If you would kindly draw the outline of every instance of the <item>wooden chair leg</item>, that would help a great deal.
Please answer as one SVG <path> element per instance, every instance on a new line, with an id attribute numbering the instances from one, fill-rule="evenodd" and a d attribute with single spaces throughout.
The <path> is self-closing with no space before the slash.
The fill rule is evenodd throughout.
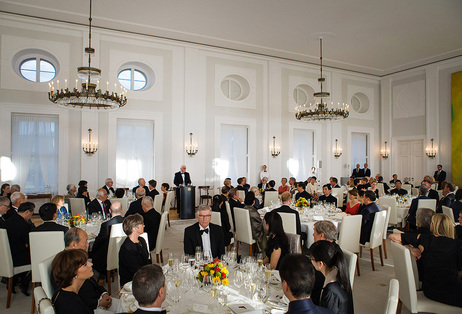
<path id="1" fill-rule="evenodd" d="M 373 250 L 374 249 L 370 248 L 370 254 L 371 260 L 372 270 L 375 271 L 374 259 L 373 254 Z"/>
<path id="2" fill-rule="evenodd" d="M 9 308 L 10 307 L 11 297 L 13 286 L 13 277 L 12 277 L 8 279 L 8 290 L 7 301 L 6 308 Z"/>
<path id="3" fill-rule="evenodd" d="M 236 241 L 236 246 L 237 250 L 236 248 L 237 254 L 239 254 L 239 241 Z"/>
<path id="4" fill-rule="evenodd" d="M 107 288 L 108 288 L 107 290 L 109 295 L 111 295 L 111 273 L 108 269 L 107 271 L 107 275 L 106 273 L 107 279 L 106 277 L 107 283 Z"/>
<path id="5" fill-rule="evenodd" d="M 402 302 L 399 298 L 398 302 L 396 314 L 401 314 L 402 306 Z"/>
<path id="6" fill-rule="evenodd" d="M 249 244 L 249 256 L 252 256 L 252 251 L 253 245 L 251 244 Z"/>
<path id="7" fill-rule="evenodd" d="M 362 246 L 360 246 L 360 250 L 359 257 L 362 258 Z"/>
<path id="8" fill-rule="evenodd" d="M 384 266 L 382 252 L 382 246 L 379 246 L 379 253 L 381 262 L 381 266 Z"/>
<path id="9" fill-rule="evenodd" d="M 159 264 L 159 254 L 156 254 L 156 263 Z"/>
<path id="10" fill-rule="evenodd" d="M 356 268 L 358 276 L 360 276 L 359 260 L 359 259 L 358 257 L 356 263 Z"/>
<path id="11" fill-rule="evenodd" d="M 161 263 L 163 264 L 164 263 L 163 260 L 163 252 L 161 249 L 160 253 Z"/>
<path id="12" fill-rule="evenodd" d="M 35 302 L 34 293 L 36 285 L 36 284 L 34 281 L 32 284 L 32 301 L 31 314 L 34 314 L 35 310 Z"/>
<path id="13" fill-rule="evenodd" d="M 170 227 L 170 221 L 169 214 L 167 215 L 168 223 L 168 227 Z"/>
<path id="14" fill-rule="evenodd" d="M 386 239 L 383 239 L 383 247 L 385 259 L 387 259 L 387 255 L 386 244 Z"/>

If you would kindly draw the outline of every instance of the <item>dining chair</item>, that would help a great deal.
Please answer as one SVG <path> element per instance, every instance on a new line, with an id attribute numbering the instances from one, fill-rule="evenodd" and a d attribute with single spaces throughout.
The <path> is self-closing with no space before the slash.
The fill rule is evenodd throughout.
<path id="1" fill-rule="evenodd" d="M 175 192 L 173 191 L 169 191 L 167 194 L 164 206 L 162 212 L 166 212 L 168 213 L 167 215 L 168 225 L 170 228 L 170 223 L 169 214 L 171 206 L 172 201 L 175 196 Z"/>
<path id="2" fill-rule="evenodd" d="M 109 239 L 107 255 L 107 265 L 106 269 L 107 273 L 107 280 L 108 292 L 111 296 L 111 271 L 116 270 L 118 273 L 119 261 L 119 251 L 126 237 L 127 237 L 123 230 L 123 223 L 118 223 L 120 224 L 115 224 L 111 226 L 110 236 Z M 117 289 L 119 288 L 120 282 L 117 274 Z"/>
<path id="3" fill-rule="evenodd" d="M 358 256 L 354 253 L 344 249 L 342 249 L 342 250 L 347 261 L 348 262 L 349 276 L 351 288 L 353 291 L 354 278 L 355 274 L 355 270 L 358 258 Z"/>
<path id="4" fill-rule="evenodd" d="M 403 189 L 407 191 L 410 196 L 412 192 L 412 186 L 409 184 L 403 184 L 402 186 L 402 190 Z"/>
<path id="5" fill-rule="evenodd" d="M 221 223 L 221 214 L 220 212 L 212 211 L 211 216 L 212 214 L 211 219 L 211 221 L 210 222 L 216 225 L 222 226 Z"/>
<path id="6" fill-rule="evenodd" d="M 272 206 L 271 205 L 272 203 L 275 204 L 278 202 L 278 192 L 276 191 L 265 191 L 264 194 L 264 207 Z"/>
<path id="7" fill-rule="evenodd" d="M 360 246 L 360 256 L 362 252 L 362 247 L 369 248 L 370 250 L 371 262 L 372 270 L 375 271 L 375 267 L 373 253 L 374 248 L 378 248 L 381 262 L 381 266 L 384 266 L 383 262 L 382 249 L 382 243 L 384 227 L 385 222 L 387 213 L 384 211 L 380 211 L 375 213 L 373 224 L 370 237 L 370 241 L 365 243 L 365 244 Z"/>
<path id="8" fill-rule="evenodd" d="M 391 245 L 391 249 L 394 261 L 394 265 L 398 265 L 401 267 L 394 267 L 396 279 L 399 281 L 399 300 L 398 311 L 399 313 L 401 304 L 405 306 L 411 313 L 418 313 L 420 312 L 446 314 L 460 312 L 460 308 L 458 307 L 448 305 L 428 299 L 424 296 L 423 291 L 417 291 L 411 260 L 413 258 L 408 248 L 400 244 L 392 242 Z"/>
<path id="9" fill-rule="evenodd" d="M 227 213 L 229 218 L 229 222 L 231 227 L 231 232 L 234 234 L 236 231 L 232 217 L 233 217 L 231 211 L 230 205 L 228 201 L 225 201 L 225 205 Z"/>
<path id="10" fill-rule="evenodd" d="M 432 184 L 431 185 L 431 189 L 438 191 L 438 183 L 434 183 Z"/>
<path id="11" fill-rule="evenodd" d="M 156 257 L 156 262 L 159 263 L 159 259 L 160 257 L 160 262 L 163 263 L 163 252 L 162 254 L 163 249 L 165 233 L 168 216 L 169 212 L 163 212 L 161 216 L 156 243 L 155 249 L 151 251 L 151 261 L 154 262 L 154 254 Z"/>
<path id="12" fill-rule="evenodd" d="M 381 196 L 385 195 L 384 184 L 382 183 L 377 183 L 377 188 L 379 191 L 379 197 L 381 197 Z"/>
<path id="13" fill-rule="evenodd" d="M 342 250 L 346 250 L 353 253 L 358 254 L 360 251 L 360 245 L 359 243 L 360 239 L 360 235 L 362 220 L 362 215 L 353 215 L 351 216 L 345 216 L 342 221 L 339 228 L 339 238 L 338 243 Z M 360 275 L 359 263 L 357 259 L 356 266 L 358 277 Z"/>
<path id="14" fill-rule="evenodd" d="M 333 196 L 337 196 L 338 195 L 343 197 L 343 188 L 332 188 L 332 192 L 331 192 Z"/>
<path id="15" fill-rule="evenodd" d="M 73 217 L 74 216 L 78 214 L 87 218 L 86 212 L 85 199 L 81 198 L 70 198 L 69 200 L 70 204 L 70 209 Z"/>
<path id="16" fill-rule="evenodd" d="M 29 244 L 31 261 L 32 283 L 33 294 L 37 283 L 41 282 L 41 278 L 40 273 L 38 267 L 39 263 L 61 251 L 63 251 L 65 247 L 64 242 L 64 231 L 49 231 L 47 232 L 29 232 Z M 32 304 L 31 313 L 33 314 L 35 309 L 35 299 L 33 295 L 32 299 Z"/>
<path id="17" fill-rule="evenodd" d="M 398 223 L 402 224 L 402 219 L 399 219 L 397 211 L 397 207 L 395 198 L 391 197 L 381 197 L 379 201 L 380 205 L 383 210 L 383 206 L 387 206 L 390 210 L 389 215 L 389 219 L 388 224 L 390 224 L 397 228 L 398 224 Z"/>
<path id="18" fill-rule="evenodd" d="M 398 305 L 399 301 L 399 281 L 396 279 L 391 279 L 389 283 L 389 288 L 387 302 L 384 314 L 396 314 L 397 312 Z"/>
<path id="19" fill-rule="evenodd" d="M 212 197 L 209 192 L 211 189 L 211 187 L 209 186 L 198 186 L 200 202 L 201 205 L 205 199 L 207 205 L 212 201 Z"/>
<path id="20" fill-rule="evenodd" d="M 450 218 L 454 225 L 456 223 L 453 210 L 449 207 L 444 205 L 443 204 L 442 209 L 443 214 L 445 214 Z M 458 220 L 458 217 L 457 218 Z"/>
<path id="21" fill-rule="evenodd" d="M 417 209 L 422 208 L 428 208 L 434 210 L 432 211 L 436 211 L 437 200 L 433 199 L 418 199 L 418 204 Z"/>
<path id="22" fill-rule="evenodd" d="M 109 199 L 111 203 L 111 204 L 115 202 L 119 202 L 121 205 L 124 212 L 128 211 L 128 198 L 126 197 L 122 197 L 124 198 L 113 198 Z"/>
<path id="23" fill-rule="evenodd" d="M 39 286 L 39 287 L 34 288 L 33 293 L 36 306 L 37 313 L 44 314 L 54 314 L 55 312 L 51 299 L 52 298 L 48 298 L 43 288 Z"/>
<path id="24" fill-rule="evenodd" d="M 13 277 L 14 275 L 29 271 L 31 270 L 31 265 L 25 265 L 14 267 L 8 238 L 7 229 L 0 229 L 0 277 L 4 277 L 8 278 L 8 292 L 7 297 L 6 308 L 10 308 L 12 290 L 13 288 Z"/>
<path id="25" fill-rule="evenodd" d="M 411 195 L 414 196 L 418 196 L 419 194 L 419 190 L 416 188 L 411 188 Z"/>
<path id="26" fill-rule="evenodd" d="M 236 230 L 235 239 L 237 243 L 237 252 L 239 249 L 239 241 L 244 243 L 249 244 L 249 256 L 252 256 L 252 249 L 255 242 L 252 237 L 250 218 L 249 211 L 246 209 L 235 207 L 234 210 L 236 226 Z"/>
<path id="27" fill-rule="evenodd" d="M 154 205 L 153 205 L 155 210 L 160 214 L 162 214 L 162 207 L 163 195 L 161 194 L 159 194 L 155 196 L 153 202 L 154 200 Z"/>
<path id="28" fill-rule="evenodd" d="M 302 252 L 301 244 L 300 235 L 286 232 L 289 244 L 289 253 L 292 254 L 301 254 Z"/>
<path id="29" fill-rule="evenodd" d="M 278 213 L 281 217 L 284 231 L 287 233 L 297 234 L 296 221 L 296 214 L 292 213 L 278 212 Z"/>
<path id="30" fill-rule="evenodd" d="M 41 278 L 41 286 L 48 297 L 49 298 L 51 299 L 57 289 L 56 283 L 54 282 L 52 272 L 52 262 L 56 255 L 52 255 L 54 256 L 51 256 L 45 260 L 39 263 L 38 267 Z"/>
<path id="31" fill-rule="evenodd" d="M 147 246 L 147 251 L 150 259 L 150 247 L 148 235 L 145 231 L 144 233 L 140 235 L 146 242 Z"/>
<path id="32" fill-rule="evenodd" d="M 387 205 L 382 205 L 381 207 L 382 211 L 386 211 L 386 218 L 385 220 L 383 233 L 382 242 L 384 253 L 385 259 L 387 259 L 387 255 L 386 244 L 387 234 L 391 211 L 390 207 Z"/>
<path id="33" fill-rule="evenodd" d="M 238 190 L 238 194 L 240 199 L 244 200 L 245 198 L 245 191 L 241 190 Z"/>

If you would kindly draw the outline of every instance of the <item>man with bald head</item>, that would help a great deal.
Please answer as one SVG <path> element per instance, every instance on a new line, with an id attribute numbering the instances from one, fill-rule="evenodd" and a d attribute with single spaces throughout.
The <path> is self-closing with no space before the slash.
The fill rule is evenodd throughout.
<path id="1" fill-rule="evenodd" d="M 186 172 L 186 167 L 187 166 L 183 165 L 180 167 L 180 171 L 175 173 L 174 178 L 174 184 L 177 188 L 176 191 L 177 207 L 177 211 L 179 215 L 180 209 L 180 202 L 181 204 L 180 195 L 180 190 L 179 188 L 183 186 L 187 186 L 191 185 L 191 181 L 190 176 L 188 172 Z"/>
<path id="2" fill-rule="evenodd" d="M 87 207 L 88 215 L 90 216 L 94 213 L 101 213 L 104 220 L 108 219 L 110 217 L 109 208 L 111 207 L 111 203 L 108 199 L 108 194 L 106 190 L 101 188 L 98 191 L 95 199 L 89 203 Z"/>
<path id="3" fill-rule="evenodd" d="M 144 213 L 142 209 L 141 202 L 143 197 L 146 196 L 146 191 L 142 187 L 138 187 L 135 192 L 135 197 L 138 199 L 135 201 L 131 202 L 128 210 L 126 214 L 125 213 L 125 217 L 128 217 L 130 215 L 136 214 L 137 213 L 141 215 Z"/>
<path id="4" fill-rule="evenodd" d="M 151 251 L 155 248 L 156 244 L 157 236 L 160 224 L 161 216 L 154 208 L 154 204 L 153 200 L 150 196 L 146 196 L 142 198 L 141 204 L 144 213 L 143 216 L 144 221 L 145 229 L 144 229 L 148 236 L 149 244 L 149 250 Z"/>
<path id="5" fill-rule="evenodd" d="M 132 190 L 133 193 L 136 194 L 136 190 L 141 187 L 142 189 L 143 187 L 145 191 L 145 195 L 149 194 L 149 189 L 146 185 L 146 182 L 144 178 L 139 178 L 138 181 L 138 186 L 134 187 Z"/>

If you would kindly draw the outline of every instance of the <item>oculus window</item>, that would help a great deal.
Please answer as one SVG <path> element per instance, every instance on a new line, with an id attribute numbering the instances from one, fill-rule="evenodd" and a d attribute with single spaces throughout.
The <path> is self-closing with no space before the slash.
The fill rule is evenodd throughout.
<path id="1" fill-rule="evenodd" d="M 56 69 L 54 65 L 50 62 L 44 59 L 40 58 L 29 58 L 21 62 L 19 69 L 21 76 L 27 80 L 34 82 L 48 82 L 52 80 L 56 75 Z"/>

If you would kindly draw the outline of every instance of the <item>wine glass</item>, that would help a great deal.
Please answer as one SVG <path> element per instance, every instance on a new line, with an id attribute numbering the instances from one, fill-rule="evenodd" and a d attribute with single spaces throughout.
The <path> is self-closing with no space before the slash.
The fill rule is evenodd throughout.
<path id="1" fill-rule="evenodd" d="M 208 263 L 212 261 L 212 255 L 210 251 L 211 250 L 205 250 L 203 256 L 204 254 L 204 259 L 206 263 Z"/>
<path id="2" fill-rule="evenodd" d="M 235 271 L 233 277 L 233 281 L 234 285 L 238 288 L 241 288 L 243 286 L 244 282 L 244 275 L 242 271 L 238 269 L 238 270 Z"/>
<path id="3" fill-rule="evenodd" d="M 197 246 L 195 249 L 195 255 L 196 265 L 199 265 L 202 259 L 202 250 L 201 246 Z"/>
<path id="4" fill-rule="evenodd" d="M 257 265 L 260 269 L 263 265 L 263 253 L 258 253 L 257 256 Z"/>

